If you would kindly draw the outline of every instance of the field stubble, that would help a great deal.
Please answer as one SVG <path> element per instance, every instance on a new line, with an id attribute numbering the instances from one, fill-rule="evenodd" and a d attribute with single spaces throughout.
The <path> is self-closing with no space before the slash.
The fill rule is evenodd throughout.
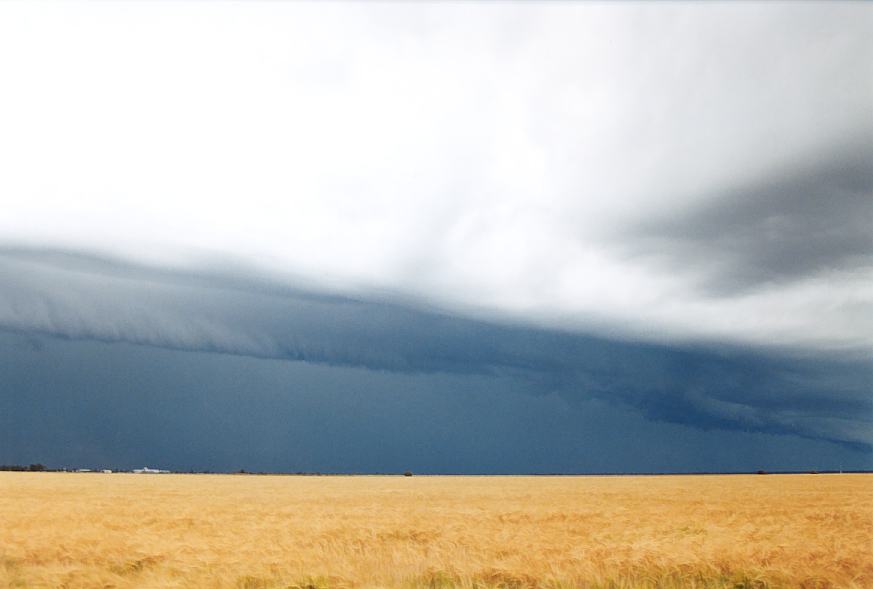
<path id="1" fill-rule="evenodd" d="M 873 588 L 873 475 L 684 476 L 644 477 L 329 477 L 27 473 L 0 473 L 0 587 L 206 587 L 327 589 L 381 587 L 419 589 L 622 587 L 744 587 Z"/>

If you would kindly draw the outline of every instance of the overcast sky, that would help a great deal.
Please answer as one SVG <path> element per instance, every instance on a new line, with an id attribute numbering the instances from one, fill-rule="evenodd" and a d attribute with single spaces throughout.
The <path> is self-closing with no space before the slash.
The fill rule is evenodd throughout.
<path id="1" fill-rule="evenodd" d="M 0 257 L 1 407 L 6 409 L 0 461 L 161 461 L 179 468 L 292 468 L 301 443 L 313 470 L 374 470 L 413 467 L 434 471 L 704 470 L 789 467 L 873 467 L 873 6 L 865 3 L 279 3 L 75 3 L 0 3 Z M 213 400 L 216 414 L 268 394 L 269 398 L 217 443 L 210 420 L 191 407 Z M 44 436 L 47 414 L 61 397 L 73 418 L 54 439 Z M 199 447 L 176 457 L 165 441 L 192 429 L 203 432 Z M 130 412 L 147 411 L 156 427 L 124 442 Z M 307 415 L 342 433 L 343 444 L 307 431 Z M 478 411 L 494 435 L 463 433 Z M 384 419 L 404 424 L 387 452 Z M 605 423 L 640 440 L 636 447 L 602 431 Z M 216 382 L 214 362 L 237 375 Z M 106 361 L 130 373 L 107 377 Z M 518 459 L 497 458 L 503 447 Z M 241 442 L 260 431 L 258 444 Z M 660 444 L 658 457 L 642 450 Z"/>

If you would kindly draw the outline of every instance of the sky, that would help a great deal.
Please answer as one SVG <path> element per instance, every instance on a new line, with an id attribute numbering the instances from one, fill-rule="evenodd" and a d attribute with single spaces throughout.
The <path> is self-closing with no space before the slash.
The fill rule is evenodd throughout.
<path id="1" fill-rule="evenodd" d="M 865 3 L 281 2 L 12 2 L 0 5 L 0 463 L 41 462 L 49 466 L 342 472 L 529 473 L 872 469 L 873 452 L 873 6 Z"/>

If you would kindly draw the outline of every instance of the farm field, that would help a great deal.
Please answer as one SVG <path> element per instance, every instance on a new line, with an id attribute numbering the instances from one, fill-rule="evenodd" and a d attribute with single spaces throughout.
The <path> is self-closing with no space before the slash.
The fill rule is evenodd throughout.
<path id="1" fill-rule="evenodd" d="M 165 475 L 44 473 L 5 473 L 0 473 L 0 587 L 119 587 L 347 588 L 367 587 L 448 589 L 452 587 L 521 589 L 527 587 L 759 587 L 850 588 L 873 587 L 873 475 L 662 476 L 644 477 L 462 477 Z"/>

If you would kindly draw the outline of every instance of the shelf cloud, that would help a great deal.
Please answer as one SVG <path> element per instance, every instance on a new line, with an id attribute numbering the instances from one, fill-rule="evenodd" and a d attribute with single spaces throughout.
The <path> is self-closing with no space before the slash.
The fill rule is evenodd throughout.
<path id="1" fill-rule="evenodd" d="M 612 340 L 583 334 L 487 321 L 447 314 L 383 295 L 381 299 L 352 298 L 302 289 L 296 290 L 242 276 L 169 272 L 71 253 L 24 251 L 7 251 L 0 255 L 0 276 L 4 277 L 0 310 L 0 327 L 11 331 L 257 357 L 410 374 L 486 376 L 509 379 L 531 395 L 557 394 L 570 404 L 597 400 L 632 407 L 650 418 L 700 428 L 784 433 L 838 442 L 867 452 L 873 444 L 873 405 L 869 396 L 870 372 L 866 360 L 753 353 L 732 346 L 676 346 Z"/>

